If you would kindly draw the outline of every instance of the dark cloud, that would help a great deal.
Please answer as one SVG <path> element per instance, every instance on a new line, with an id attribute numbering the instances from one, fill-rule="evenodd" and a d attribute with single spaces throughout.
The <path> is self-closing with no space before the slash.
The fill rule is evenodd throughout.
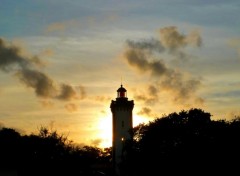
<path id="1" fill-rule="evenodd" d="M 143 72 L 145 72 L 149 70 L 149 63 L 148 63 L 146 55 L 144 51 L 142 51 L 139 49 L 132 48 L 130 47 L 124 54 L 127 59 L 129 65 L 130 65 L 137 68 L 139 70 Z"/>
<path id="2" fill-rule="evenodd" d="M 176 57 L 179 59 L 186 59 L 188 55 L 183 51 L 184 48 L 188 46 L 192 46 L 199 47 L 202 45 L 202 39 L 198 31 L 192 31 L 190 34 L 186 35 L 179 33 L 176 27 L 174 26 L 169 26 L 171 27 L 166 27 L 159 30 L 159 35 L 160 35 L 159 39 L 153 39 L 155 38 L 140 40 L 142 41 L 136 41 L 128 40 L 126 41 L 129 48 L 142 51 L 145 55 L 147 54 L 160 53 L 167 52 Z M 157 63 L 152 64 L 159 65 L 158 61 Z M 140 60 L 143 62 L 145 61 Z"/>
<path id="3" fill-rule="evenodd" d="M 193 31 L 189 34 L 188 35 L 182 34 L 180 34 L 175 26 L 169 26 L 171 27 L 166 27 L 159 30 L 160 35 L 160 39 L 161 43 L 165 49 L 166 50 L 173 55 L 179 59 L 183 59 L 185 60 L 188 56 L 183 50 L 184 47 L 191 46 L 200 47 L 202 44 L 202 40 L 198 32 L 199 31 Z"/>
<path id="4" fill-rule="evenodd" d="M 72 86 L 66 84 L 62 84 L 60 88 L 60 93 L 58 97 L 56 98 L 59 98 L 61 100 L 70 100 L 74 98 L 76 98 L 76 92 L 73 88 Z"/>
<path id="5" fill-rule="evenodd" d="M 158 97 L 151 97 L 147 94 L 144 95 L 140 94 L 142 95 L 136 94 L 135 93 L 134 98 L 135 100 L 139 101 L 143 101 L 144 103 L 150 105 L 148 104 L 152 105 L 154 104 L 158 101 Z"/>
<path id="6" fill-rule="evenodd" d="M 147 87 L 147 91 L 142 92 L 138 93 L 140 92 L 136 93 L 135 91 L 134 99 L 138 101 L 142 101 L 147 105 L 151 105 L 155 104 L 158 100 L 158 90 L 156 86 L 154 85 L 150 85 Z"/>
<path id="7" fill-rule="evenodd" d="M 165 48 L 170 50 L 171 51 L 175 51 L 181 48 L 183 48 L 189 45 L 200 47 L 202 43 L 202 40 L 200 36 L 197 31 L 194 31 L 192 32 L 188 35 L 180 34 L 175 26 L 169 26 L 171 27 L 166 27 L 159 30 L 160 34 L 160 39 L 161 43 Z"/>
<path id="8" fill-rule="evenodd" d="M 137 41 L 137 42 L 131 40 L 127 40 L 127 42 L 129 46 L 130 47 L 135 49 L 146 50 L 150 52 L 156 51 L 159 52 L 163 52 L 165 49 L 162 45 L 160 41 L 156 39 L 152 38 L 150 39 L 145 39 L 141 41 Z"/>
<path id="9" fill-rule="evenodd" d="M 45 74 L 39 71 L 35 70 L 25 69 L 21 69 L 23 70 L 19 70 L 17 74 L 18 77 L 25 85 L 34 89 L 37 96 L 44 98 L 54 98 L 56 93 L 56 89 L 54 85 L 53 80 L 51 79 Z"/>
<path id="10" fill-rule="evenodd" d="M 159 82 L 159 88 L 163 90 L 163 91 L 167 91 L 171 93 L 174 97 L 173 100 L 180 103 L 185 100 L 187 100 L 191 98 L 198 98 L 194 96 L 194 94 L 200 86 L 201 84 L 201 79 L 194 78 L 190 77 L 191 78 L 185 78 L 183 74 L 181 72 L 172 70 L 172 72 L 170 72 L 166 75 L 165 76 L 164 80 L 160 81 Z"/>
<path id="11" fill-rule="evenodd" d="M 20 56 L 20 49 L 14 46 L 7 46 L 7 45 L 4 40 L 0 38 L 0 69 L 7 72 L 12 70 L 15 66 L 16 67 L 20 68 L 19 67 L 23 69 L 24 68 L 31 63 L 30 59 Z"/>
<path id="12" fill-rule="evenodd" d="M 159 76 L 165 74 L 166 71 L 167 73 L 167 69 L 164 63 L 160 60 L 148 61 L 148 57 L 152 57 L 150 55 L 143 50 L 133 48 L 129 48 L 125 53 L 125 57 L 127 58 L 128 64 L 136 68 L 140 71 L 143 72 L 147 72 L 147 71 L 151 72 L 152 75 L 157 75 Z"/>
<path id="13" fill-rule="evenodd" d="M 194 95 L 197 90 L 201 84 L 201 79 L 190 76 L 186 76 L 182 71 L 172 68 L 166 64 L 164 60 L 159 58 L 162 53 L 167 54 L 173 55 L 182 59 L 186 55 L 183 49 L 188 46 L 191 45 L 198 47 L 201 46 L 202 41 L 200 36 L 197 32 L 193 32 L 188 35 L 181 34 L 178 32 L 176 27 L 167 27 L 160 29 L 160 40 L 155 39 L 138 41 L 136 42 L 127 39 L 127 48 L 124 54 L 125 58 L 130 66 L 136 69 L 144 74 L 149 73 L 156 81 L 148 87 L 147 94 L 135 95 L 136 99 L 145 101 L 147 103 L 156 101 L 158 98 L 158 90 L 165 91 L 169 92 L 173 98 L 174 101 L 180 103 L 185 101 L 189 99 L 201 100 Z M 158 53 L 158 55 L 155 54 Z"/>
<path id="14" fill-rule="evenodd" d="M 147 107 L 143 107 L 139 112 L 136 113 L 139 115 L 145 115 L 149 117 L 152 117 L 153 115 L 151 108 Z"/>
<path id="15" fill-rule="evenodd" d="M 67 101 L 77 97 L 77 93 L 73 86 L 64 83 L 60 84 L 55 83 L 55 81 L 46 74 L 44 72 L 40 71 L 38 66 L 42 66 L 43 64 L 39 57 L 35 56 L 31 57 L 26 57 L 21 55 L 20 48 L 12 45 L 7 45 L 7 42 L 0 38 L 0 69 L 5 72 L 14 72 L 17 77 L 20 81 L 28 87 L 33 88 L 37 96 L 43 98 L 47 98 L 63 100 Z M 80 86 L 80 99 L 82 99 L 86 96 L 86 92 L 83 86 Z"/>
<path id="16" fill-rule="evenodd" d="M 157 89 L 154 85 L 151 85 L 148 87 L 148 91 L 151 96 L 153 96 L 157 97 L 158 90 Z"/>

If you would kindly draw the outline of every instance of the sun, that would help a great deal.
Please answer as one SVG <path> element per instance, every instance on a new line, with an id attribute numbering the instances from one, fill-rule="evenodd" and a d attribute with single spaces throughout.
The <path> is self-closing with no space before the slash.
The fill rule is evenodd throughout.
<path id="1" fill-rule="evenodd" d="M 137 115 L 133 115 L 133 127 L 135 127 L 140 124 L 143 123 L 148 123 L 149 122 L 149 118 L 141 116 L 136 114 Z"/>
<path id="2" fill-rule="evenodd" d="M 96 134 L 97 138 L 100 138 L 101 140 L 101 142 L 99 146 L 101 148 L 111 147 L 112 145 L 112 115 L 113 114 L 109 113 L 103 116 L 99 116 L 98 120 L 99 119 L 97 127 L 99 132 L 100 133 Z M 133 114 L 133 128 L 141 123 L 147 123 L 149 122 L 149 118 L 148 118 L 138 115 Z"/>
<path id="3" fill-rule="evenodd" d="M 112 119 L 111 114 L 107 114 L 106 116 L 102 117 L 103 116 L 99 117 L 98 127 L 99 133 L 98 135 L 97 133 L 98 138 L 102 139 L 101 140 L 100 146 L 98 146 L 102 148 L 111 147 L 112 145 Z"/>

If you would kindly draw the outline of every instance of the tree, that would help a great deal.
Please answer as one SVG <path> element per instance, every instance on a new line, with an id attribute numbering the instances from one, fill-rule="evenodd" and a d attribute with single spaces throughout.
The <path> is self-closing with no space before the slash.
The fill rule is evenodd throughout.
<path id="1" fill-rule="evenodd" d="M 13 129 L 8 128 L 4 128 L 0 129 L 0 169 L 9 169 L 17 171 L 19 176 L 42 176 L 55 175 L 59 176 L 74 175 L 92 175 L 90 176 L 98 175 L 103 172 L 111 175 L 110 157 L 111 159 L 111 148 L 105 150 L 95 147 L 87 146 L 81 147 L 73 144 L 71 140 L 70 142 L 65 135 L 59 134 L 55 131 L 49 129 L 45 127 L 41 127 L 38 134 L 21 135 Z"/>
<path id="2" fill-rule="evenodd" d="M 0 158 L 1 156 L 0 163 L 0 168 L 11 168 L 9 169 L 16 167 L 17 163 L 18 165 L 18 160 L 15 159 L 18 158 L 19 154 L 19 150 L 18 146 L 20 145 L 20 135 L 16 130 L 9 128 L 5 128 L 5 127 L 1 129 L 0 130 Z"/>
<path id="3" fill-rule="evenodd" d="M 177 173 L 178 174 L 190 174 L 194 170 L 198 172 L 198 174 L 215 173 L 221 173 L 225 171 L 229 172 L 234 170 L 234 165 L 236 164 L 233 159 L 237 160 L 240 156 L 239 147 L 240 149 L 240 124 L 239 120 L 228 122 L 224 120 L 215 121 L 211 120 L 211 114 L 200 109 L 190 109 L 190 110 L 177 113 L 175 112 L 161 118 L 158 118 L 147 124 L 141 124 L 133 129 L 134 137 L 133 151 L 130 158 L 131 162 L 128 162 L 128 168 L 133 168 L 131 172 L 135 175 L 152 175 L 164 172 L 169 175 Z M 236 169 L 238 173 L 240 172 Z"/>

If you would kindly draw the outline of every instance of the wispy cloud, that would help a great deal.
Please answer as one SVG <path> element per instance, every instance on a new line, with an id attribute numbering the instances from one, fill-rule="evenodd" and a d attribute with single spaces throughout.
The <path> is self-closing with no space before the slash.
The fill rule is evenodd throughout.
<path id="1" fill-rule="evenodd" d="M 230 47 L 234 48 L 237 54 L 239 61 L 240 59 L 240 38 L 237 38 L 229 40 L 228 44 L 229 44 Z"/>
<path id="2" fill-rule="evenodd" d="M 76 112 L 78 110 L 78 106 L 76 104 L 72 103 L 69 103 L 64 106 L 69 112 Z"/>
<path id="3" fill-rule="evenodd" d="M 76 20 L 66 20 L 68 21 L 56 22 L 50 24 L 46 27 L 44 32 L 47 34 L 49 33 L 56 32 L 66 32 L 64 31 L 70 28 L 75 27 L 76 27 L 80 25 L 80 22 Z"/>

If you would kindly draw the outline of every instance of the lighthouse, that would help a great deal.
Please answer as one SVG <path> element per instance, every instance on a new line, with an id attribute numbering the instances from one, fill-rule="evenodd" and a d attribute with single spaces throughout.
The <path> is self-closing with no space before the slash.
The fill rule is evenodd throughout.
<path id="1" fill-rule="evenodd" d="M 112 140 L 113 160 L 113 164 L 115 172 L 117 176 L 121 175 L 120 170 L 121 172 L 121 165 L 124 159 L 125 153 L 124 147 L 126 142 L 127 141 L 132 139 L 131 132 L 130 134 L 130 130 L 133 127 L 132 112 L 134 105 L 134 101 L 132 100 L 129 101 L 127 97 L 127 90 L 121 85 L 119 89 L 117 91 L 117 96 L 116 100 L 112 100 L 110 107 L 111 108 L 112 116 L 112 136 L 113 136 Z"/>

